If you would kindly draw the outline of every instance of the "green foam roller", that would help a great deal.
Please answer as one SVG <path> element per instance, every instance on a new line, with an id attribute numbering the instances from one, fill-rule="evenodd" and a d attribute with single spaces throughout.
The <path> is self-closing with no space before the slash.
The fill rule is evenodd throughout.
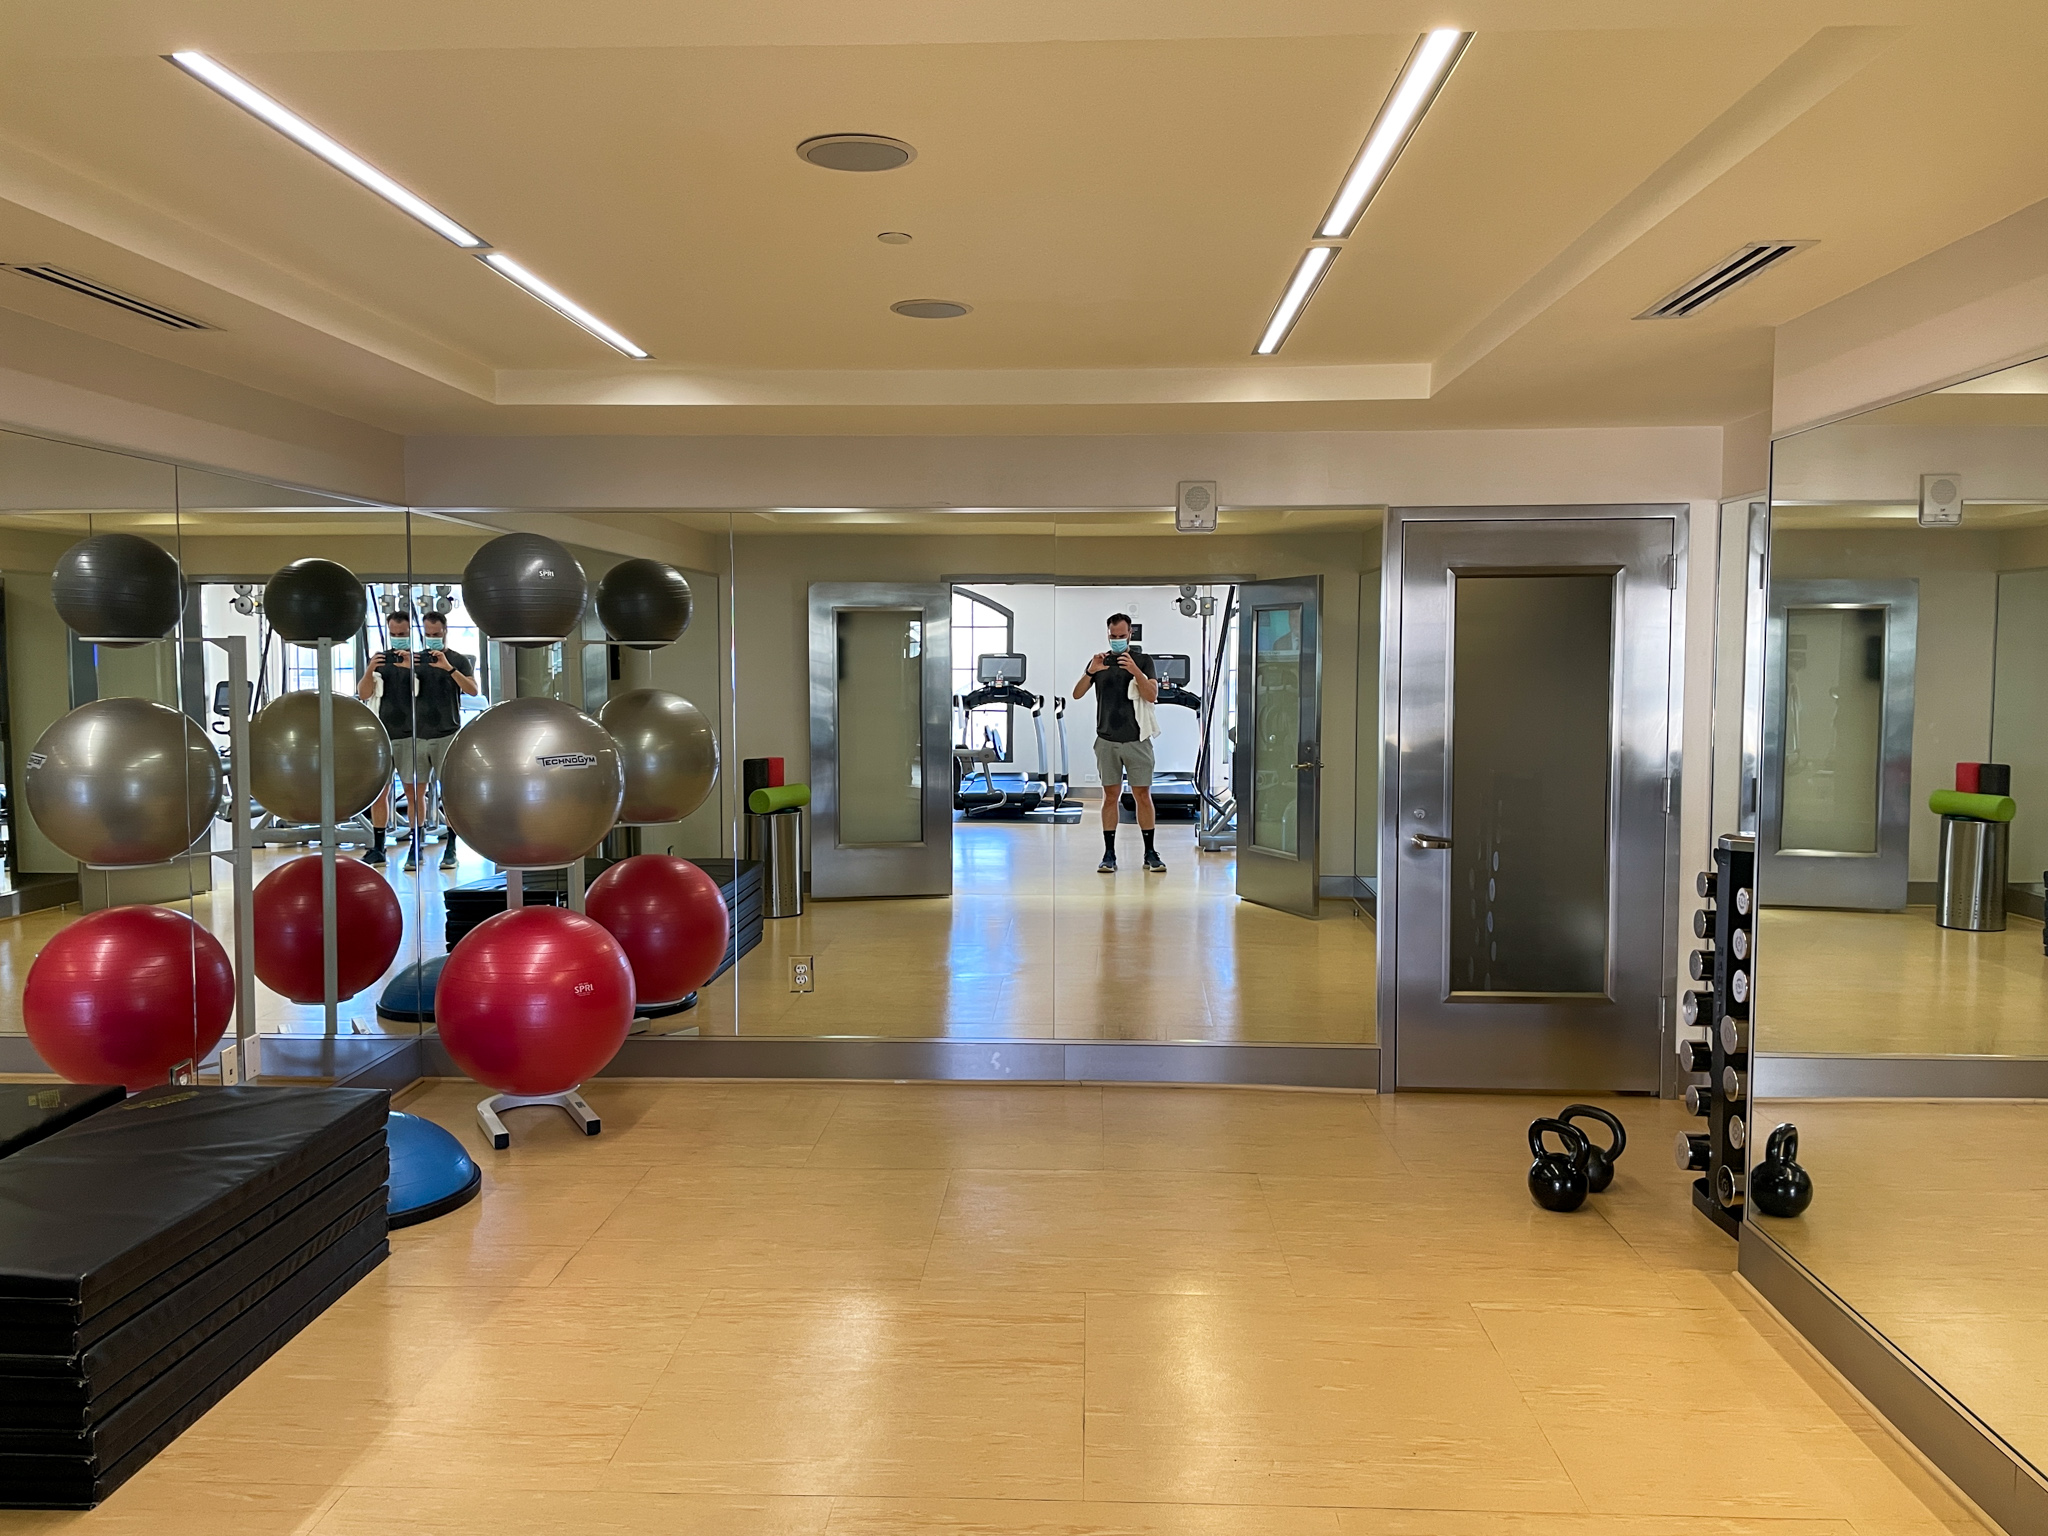
<path id="1" fill-rule="evenodd" d="M 757 788 L 748 796 L 747 809 L 754 814 L 764 815 L 809 805 L 811 796 L 809 786 L 799 784 Z"/>
<path id="2" fill-rule="evenodd" d="M 1977 794 L 1951 790 L 1938 790 L 1929 795 L 1929 809 L 1937 814 L 1991 822 L 2010 822 L 2016 816 L 2016 803 L 2010 796 Z"/>

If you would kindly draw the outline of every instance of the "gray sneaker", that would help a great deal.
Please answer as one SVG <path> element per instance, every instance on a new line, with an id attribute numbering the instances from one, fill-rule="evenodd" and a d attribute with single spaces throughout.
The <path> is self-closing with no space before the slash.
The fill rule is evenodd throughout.
<path id="1" fill-rule="evenodd" d="M 1166 866 L 1156 851 L 1148 851 L 1145 856 L 1143 868 L 1149 873 L 1166 873 Z"/>
<path id="2" fill-rule="evenodd" d="M 1106 854 L 1097 867 L 1097 872 L 1113 874 L 1117 872 L 1117 860 L 1113 854 Z"/>

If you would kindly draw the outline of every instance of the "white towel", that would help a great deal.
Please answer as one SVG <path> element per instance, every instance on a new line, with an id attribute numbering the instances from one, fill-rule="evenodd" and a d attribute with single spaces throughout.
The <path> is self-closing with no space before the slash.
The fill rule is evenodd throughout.
<path id="1" fill-rule="evenodd" d="M 1139 741 L 1149 741 L 1162 734 L 1154 703 L 1144 697 L 1133 688 L 1132 693 L 1134 712 L 1139 732 Z"/>

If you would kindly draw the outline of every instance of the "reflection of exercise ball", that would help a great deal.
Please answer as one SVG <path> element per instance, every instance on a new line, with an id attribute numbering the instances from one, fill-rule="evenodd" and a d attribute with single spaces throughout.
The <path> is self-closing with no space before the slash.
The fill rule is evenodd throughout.
<path id="1" fill-rule="evenodd" d="M 677 640 L 688 629 L 694 603 L 688 582 L 674 566 L 652 559 L 630 559 L 612 568 L 598 582 L 595 606 L 610 640 L 632 648 L 653 650 Z"/>
<path id="2" fill-rule="evenodd" d="M 586 601 L 585 573 L 563 545 L 546 536 L 530 533 L 505 534 L 484 544 L 466 565 L 461 585 L 463 602 L 469 614 L 487 638 L 521 646 L 551 644 L 564 639 L 577 624 Z"/>
<path id="3" fill-rule="evenodd" d="M 205 832 L 221 801 L 221 759 L 199 724 L 180 712 L 141 698 L 100 699 L 73 710 L 46 729 L 26 761 L 24 778 L 28 808 L 41 831 L 66 852 L 88 864 L 116 866 L 157 864 L 183 853 Z"/>
<path id="4" fill-rule="evenodd" d="M 710 721 L 693 703 L 670 691 L 649 688 L 631 691 L 608 700 L 598 711 L 596 720 L 617 743 L 624 769 L 625 796 L 618 820 L 625 825 L 650 825 L 683 819 L 704 803 L 715 783 L 719 767 L 718 742 Z"/>
<path id="5" fill-rule="evenodd" d="M 166 1082 L 174 1066 L 203 1059 L 223 1037 L 234 1003 L 234 978 L 228 955 L 220 942 L 186 915 L 161 906 L 127 906 L 92 912 L 57 932 L 31 965 L 21 999 L 26 1032 L 48 1067 L 73 1082 L 120 1083 L 134 1090 Z"/>
<path id="6" fill-rule="evenodd" d="M 292 859 L 270 872 L 255 888 L 255 973 L 263 984 L 295 1003 L 318 1003 L 324 1000 L 323 914 L 320 856 L 308 855 Z M 357 859 L 336 860 L 337 998 L 346 1000 L 380 979 L 397 954 L 403 936 L 403 918 L 398 898 L 381 875 Z"/>
<path id="7" fill-rule="evenodd" d="M 462 1071 L 480 1083 L 514 1095 L 543 1095 L 567 1091 L 599 1071 L 617 1052 L 631 1027 L 634 1005 L 633 972 L 623 951 L 599 923 L 563 908 L 523 907 L 493 916 L 462 937 L 443 968 L 434 1006 L 441 1042 Z"/>
<path id="8" fill-rule="evenodd" d="M 52 577 L 51 598 L 60 618 L 85 641 L 106 646 L 131 646 L 166 638 L 179 621 L 183 589 L 178 562 L 170 553 L 146 539 L 127 533 L 104 533 L 74 544 L 60 557 Z"/>
<path id="9" fill-rule="evenodd" d="M 566 703 L 532 696 L 495 705 L 465 725 L 448 748 L 441 770 L 442 807 L 450 829 L 487 859 L 507 868 L 563 867 L 594 849 L 616 823 L 623 794 L 623 773 L 618 747 L 596 721 Z"/>
<path id="10" fill-rule="evenodd" d="M 284 693 L 262 709 L 250 724 L 250 788 L 259 806 L 288 822 L 316 823 L 321 819 L 319 694 L 313 690 Z M 354 697 L 338 696 L 332 701 L 335 760 L 334 815 L 340 821 L 370 807 L 392 778 L 393 757 L 390 739 L 376 712 Z"/>
<path id="11" fill-rule="evenodd" d="M 309 646 L 321 638 L 345 642 L 356 635 L 367 618 L 367 597 L 362 583 L 347 567 L 326 559 L 307 557 L 290 563 L 273 575 L 264 588 L 264 613 L 280 639 Z"/>
<path id="12" fill-rule="evenodd" d="M 680 1001 L 706 983 L 724 960 L 730 936 L 730 915 L 716 881 L 696 864 L 669 855 L 647 854 L 632 856 L 606 869 L 590 886 L 586 900 L 587 915 L 605 928 L 619 943 L 632 966 L 637 996 L 642 1005 Z"/>

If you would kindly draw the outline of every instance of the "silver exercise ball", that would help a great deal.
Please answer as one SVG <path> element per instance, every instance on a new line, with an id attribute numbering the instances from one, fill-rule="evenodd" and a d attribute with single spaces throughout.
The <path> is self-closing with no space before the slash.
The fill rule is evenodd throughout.
<path id="1" fill-rule="evenodd" d="M 88 702 L 60 718 L 44 732 L 26 761 L 24 779 L 28 810 L 43 833 L 67 853 L 90 865 L 131 866 L 161 863 L 187 851 L 207 830 L 222 801 L 221 758 L 201 727 L 183 713 L 146 699 L 119 697 Z"/>
<path id="2" fill-rule="evenodd" d="M 510 700 L 486 710 L 463 727 L 449 747 L 441 771 L 442 806 L 450 828 L 484 857 L 507 868 L 562 868 L 594 850 L 616 823 L 625 787 L 619 747 L 594 719 L 564 702 L 539 697 Z"/>
<path id="3" fill-rule="evenodd" d="M 619 820 L 623 825 L 648 825 L 681 820 L 702 805 L 716 782 L 719 764 L 717 739 L 710 720 L 696 705 L 673 692 L 648 687 L 610 698 L 598 711 L 597 721 L 618 744 L 624 765 L 625 797 Z"/>
<path id="4" fill-rule="evenodd" d="M 286 692 L 263 708 L 250 723 L 250 788 L 257 803 L 271 813 L 291 823 L 318 823 L 321 817 L 319 696 L 316 690 Z M 342 821 L 370 807 L 391 781 L 393 754 L 390 739 L 376 712 L 357 699 L 343 695 L 333 698 L 333 726 L 335 753 L 335 818 Z"/>

